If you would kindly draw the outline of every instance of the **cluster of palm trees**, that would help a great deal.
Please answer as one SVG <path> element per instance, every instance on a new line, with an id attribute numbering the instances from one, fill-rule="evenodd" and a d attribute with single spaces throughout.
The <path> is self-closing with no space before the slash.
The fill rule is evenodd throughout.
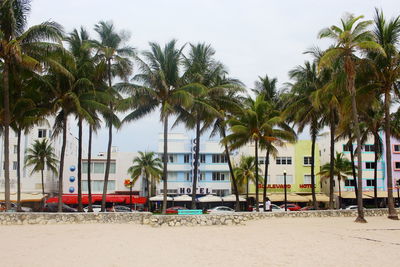
<path id="1" fill-rule="evenodd" d="M 258 185 L 264 183 L 263 199 L 265 203 L 269 160 L 285 142 L 296 142 L 297 136 L 294 127 L 300 132 L 309 128 L 312 141 L 311 153 L 312 157 L 311 176 L 313 203 L 316 207 L 314 158 L 316 138 L 325 126 L 329 126 L 331 135 L 330 186 L 330 207 L 333 208 L 334 149 L 335 141 L 340 138 L 348 138 L 351 149 L 352 171 L 356 184 L 359 216 L 356 221 L 365 222 L 362 207 L 362 168 L 361 147 L 367 136 L 374 135 L 377 160 L 383 147 L 378 133 L 383 130 L 385 134 L 386 150 L 390 151 L 390 137 L 398 135 L 398 112 L 391 114 L 392 96 L 398 93 L 398 81 L 400 74 L 399 38 L 400 34 L 400 18 L 386 19 L 381 11 L 376 10 L 375 21 L 366 20 L 361 16 L 346 15 L 338 26 L 332 26 L 321 31 L 319 37 L 332 39 L 333 43 L 326 51 L 315 48 L 305 52 L 313 56 L 313 60 L 291 70 L 289 74 L 294 83 L 287 83 L 287 90 L 277 90 L 277 81 L 266 76 L 259 78 L 253 91 L 254 98 L 248 94 L 239 80 L 230 78 L 224 65 L 215 59 L 215 50 L 205 43 L 191 44 L 179 47 L 175 39 L 162 46 L 157 43 L 149 42 L 150 49 L 140 53 L 125 44 L 129 37 L 117 31 L 113 23 L 102 21 L 93 26 L 98 38 L 94 40 L 83 27 L 66 34 L 58 23 L 48 21 L 28 28 L 26 19 L 30 9 L 30 0 L 5 0 L 0 2 L 0 58 L 2 102 L 1 113 L 1 124 L 4 137 L 4 165 L 6 202 L 9 209 L 10 189 L 9 156 L 9 137 L 10 127 L 16 132 L 20 143 L 22 132 L 27 131 L 33 126 L 44 122 L 48 116 L 55 116 L 54 135 L 62 134 L 62 144 L 58 170 L 59 184 L 59 211 L 62 210 L 63 175 L 68 121 L 71 117 L 78 123 L 78 210 L 82 211 L 82 134 L 84 125 L 88 125 L 88 172 L 89 211 L 91 207 L 90 167 L 92 135 L 104 122 L 108 130 L 107 160 L 104 179 L 102 210 L 105 210 L 107 187 L 110 169 L 112 138 L 113 129 L 141 118 L 158 109 L 164 130 L 164 145 L 162 164 L 154 160 L 155 155 L 140 155 L 154 166 L 162 167 L 163 195 L 163 213 L 167 204 L 168 160 L 168 132 L 170 128 L 182 123 L 189 129 L 195 131 L 196 144 L 194 167 L 192 206 L 195 205 L 201 135 L 210 131 L 212 136 L 219 136 L 229 166 L 233 190 L 236 195 L 236 209 L 239 209 L 239 179 L 245 172 L 236 170 L 231 159 L 231 151 L 250 143 L 254 144 L 254 183 Z M 392 191 L 393 185 L 391 164 L 387 164 L 389 218 L 396 219 Z M 155 171 L 143 168 L 139 159 L 130 171 L 132 177 L 145 173 L 146 181 L 157 176 Z M 258 160 L 260 150 L 265 151 L 265 170 L 260 170 Z M 256 203 L 258 209 L 259 189 L 256 185 Z M 18 170 L 20 166 L 20 146 L 18 146 Z M 151 182 L 146 182 L 147 192 L 151 191 Z M 391 162 L 390 153 L 386 153 L 386 162 Z M 18 188 L 20 188 L 20 172 L 18 172 Z M 128 114 L 121 120 L 121 113 Z"/>

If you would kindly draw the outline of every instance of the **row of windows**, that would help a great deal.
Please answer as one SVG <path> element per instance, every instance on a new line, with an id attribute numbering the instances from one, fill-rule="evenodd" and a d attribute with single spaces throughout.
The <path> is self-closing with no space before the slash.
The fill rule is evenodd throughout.
<path id="1" fill-rule="evenodd" d="M 94 192 L 102 192 L 103 190 L 104 185 L 104 181 L 100 180 L 91 180 L 91 191 Z M 111 191 L 115 191 L 116 187 L 115 182 L 114 180 L 109 180 L 107 184 L 107 190 Z M 82 191 L 88 191 L 88 181 L 86 180 L 82 180 Z"/>
<path id="2" fill-rule="evenodd" d="M 349 179 L 345 180 L 345 186 L 350 186 L 354 187 L 355 183 L 355 180 L 353 179 Z M 367 179 L 366 182 L 366 186 L 375 186 L 375 180 L 371 179 Z"/>
<path id="3" fill-rule="evenodd" d="M 375 149 L 374 145 L 368 144 L 362 146 L 362 150 L 366 152 L 374 152 L 375 150 Z M 343 151 L 349 152 L 350 150 L 350 145 L 345 144 L 344 146 L 343 144 Z M 357 149 L 355 148 L 357 147 L 353 145 L 353 150 Z"/>
<path id="4" fill-rule="evenodd" d="M 91 173 L 100 174 L 104 174 L 106 165 L 105 162 L 92 162 L 91 165 Z M 111 174 L 115 174 L 116 172 L 116 164 L 115 162 L 111 162 L 110 165 L 110 172 Z M 82 165 L 82 172 L 84 173 L 88 173 L 88 164 L 87 162 L 83 162 Z"/>

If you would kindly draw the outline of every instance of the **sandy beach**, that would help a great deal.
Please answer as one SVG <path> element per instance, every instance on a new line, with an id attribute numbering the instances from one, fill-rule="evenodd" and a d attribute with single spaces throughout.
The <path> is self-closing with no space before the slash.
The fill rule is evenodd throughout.
<path id="1" fill-rule="evenodd" d="M 0 266 L 231 266 L 381 266 L 399 266 L 400 232 L 400 221 L 392 221 L 382 217 L 367 217 L 369 224 L 357 224 L 353 222 L 354 218 L 273 218 L 249 222 L 244 226 L 211 226 L 201 227 L 153 228 L 141 225 L 116 224 L 48 225 L 0 226 Z"/>

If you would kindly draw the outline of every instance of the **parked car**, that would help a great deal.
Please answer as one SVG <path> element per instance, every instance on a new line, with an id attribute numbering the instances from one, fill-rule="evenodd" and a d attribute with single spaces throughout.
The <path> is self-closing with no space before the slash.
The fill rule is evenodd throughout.
<path id="1" fill-rule="evenodd" d="M 358 205 L 352 205 L 345 207 L 345 210 L 356 210 L 358 207 Z M 365 207 L 362 208 L 365 210 Z"/>
<path id="2" fill-rule="evenodd" d="M 46 212 L 57 212 L 58 210 L 58 203 L 47 203 L 44 207 L 43 211 Z M 65 204 L 63 204 L 62 207 L 62 212 L 77 212 L 77 210 Z"/>
<path id="3" fill-rule="evenodd" d="M 302 208 L 301 207 L 300 211 L 305 211 L 316 210 L 318 210 L 314 208 L 316 207 L 311 206 L 306 206 Z"/>
<path id="4" fill-rule="evenodd" d="M 274 204 L 271 204 L 271 212 L 285 212 L 285 210 Z M 264 207 L 262 203 L 259 203 L 259 211 L 262 212 L 263 212 L 263 209 Z M 256 210 L 254 207 L 253 209 L 254 213 Z"/>
<path id="5" fill-rule="evenodd" d="M 302 208 L 301 207 L 295 204 L 289 203 L 291 204 L 287 204 L 287 209 L 291 211 L 298 211 Z M 280 208 L 285 209 L 285 204 L 284 204 L 280 206 Z"/>
<path id="6" fill-rule="evenodd" d="M 208 208 L 207 213 L 233 213 L 236 211 L 231 208 L 224 206 L 218 206 L 211 209 L 209 209 Z"/>
<path id="7" fill-rule="evenodd" d="M 17 204 L 13 202 L 11 202 L 11 207 L 10 211 L 15 212 L 17 211 Z M 6 206 L 5 202 L 0 202 L 0 211 L 4 211 L 6 210 Z M 24 212 L 31 212 L 32 210 L 31 208 L 27 207 L 25 207 L 21 206 L 21 211 Z"/>
<path id="8" fill-rule="evenodd" d="M 187 208 L 180 206 L 176 206 L 166 209 L 166 213 L 169 214 L 177 214 L 178 212 L 178 210 L 187 210 Z"/>
<path id="9" fill-rule="evenodd" d="M 131 212 L 130 207 L 118 205 L 116 206 L 114 206 L 114 211 L 117 212 Z M 132 210 L 132 212 L 137 212 L 134 210 Z"/>
<path id="10" fill-rule="evenodd" d="M 92 205 L 93 212 L 94 212 L 96 213 L 101 211 L 101 205 Z M 87 206 L 83 208 L 84 212 L 88 212 L 89 207 Z"/>

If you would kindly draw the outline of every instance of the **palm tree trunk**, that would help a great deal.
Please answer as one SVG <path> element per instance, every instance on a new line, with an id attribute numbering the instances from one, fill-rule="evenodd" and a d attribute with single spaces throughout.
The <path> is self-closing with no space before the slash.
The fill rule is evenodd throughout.
<path id="1" fill-rule="evenodd" d="M 78 168 L 77 166 L 78 171 L 78 175 L 77 179 L 78 185 L 78 211 L 81 212 L 83 211 L 82 200 L 82 120 L 79 116 L 78 121 Z"/>
<path id="2" fill-rule="evenodd" d="M 21 163 L 20 153 L 21 147 L 21 131 L 22 130 L 18 129 L 17 136 L 17 211 L 20 212 L 21 210 L 21 171 L 20 173 Z"/>
<path id="3" fill-rule="evenodd" d="M 376 208 L 378 208 L 378 204 L 377 189 L 377 170 L 379 146 L 379 140 L 377 134 L 378 133 L 374 133 L 374 170 L 374 203 Z"/>
<path id="4" fill-rule="evenodd" d="M 339 175 L 338 179 L 339 187 L 339 208 L 343 207 L 342 206 L 342 202 L 341 191 L 341 179 Z"/>
<path id="5" fill-rule="evenodd" d="M 92 127 L 93 126 L 89 125 L 89 129 L 88 152 L 88 160 L 87 162 L 88 166 L 87 171 L 88 195 L 88 210 L 89 212 L 93 212 L 92 201 L 91 182 L 91 156 L 92 138 Z"/>
<path id="6" fill-rule="evenodd" d="M 313 206 L 316 210 L 318 208 L 317 205 L 315 189 L 315 150 L 316 138 L 316 134 L 313 134 L 312 136 L 311 155 L 311 184 L 312 198 Z"/>
<path id="7" fill-rule="evenodd" d="M 234 191 L 236 202 L 235 207 L 235 211 L 240 211 L 240 207 L 239 194 L 238 187 L 236 179 L 230 157 L 229 150 L 227 143 L 224 143 L 226 158 L 227 156 L 228 165 L 231 177 L 232 182 L 234 189 L 235 193 Z M 222 131 L 222 137 L 225 138 L 226 136 L 225 128 L 223 128 Z"/>
<path id="8" fill-rule="evenodd" d="M 354 188 L 356 197 L 357 199 L 358 193 L 357 178 L 356 173 L 354 157 L 354 150 L 351 137 L 351 135 L 350 133 L 349 140 L 349 145 L 350 153 L 352 168 L 352 173 L 354 181 Z"/>
<path id="9" fill-rule="evenodd" d="M 130 187 L 130 211 L 134 210 L 132 208 L 132 189 L 133 185 L 131 182 Z"/>
<path id="10" fill-rule="evenodd" d="M 334 207 L 334 200 L 333 202 L 334 196 L 334 159 L 335 147 L 334 149 L 335 142 L 335 138 L 334 140 L 335 134 L 335 115 L 333 110 L 331 110 L 330 130 L 330 177 L 329 182 L 330 180 L 329 191 L 329 209 L 333 209 Z"/>
<path id="11" fill-rule="evenodd" d="M 10 184 L 9 161 L 9 129 L 10 121 L 9 98 L 9 63 L 5 60 L 3 67 L 3 117 L 4 139 L 4 176 L 5 182 L 4 186 L 6 210 L 10 210 L 11 206 L 10 199 Z"/>
<path id="12" fill-rule="evenodd" d="M 107 156 L 105 174 L 103 188 L 102 198 L 101 211 L 105 213 L 106 207 L 106 199 L 108 183 L 110 166 L 111 160 L 111 156 L 112 136 L 112 118 L 110 118 L 109 121 L 109 137 L 107 151 Z M 107 61 L 107 70 L 108 82 L 109 90 L 111 90 L 112 84 L 111 77 L 111 61 L 109 58 Z M 113 105 L 111 101 L 110 100 L 109 107 L 110 105 L 110 110 L 113 111 Z"/>
<path id="13" fill-rule="evenodd" d="M 394 206 L 393 191 L 393 183 L 392 170 L 391 147 L 391 142 L 390 137 L 391 139 L 390 118 L 390 106 L 391 100 L 390 91 L 390 87 L 385 89 L 385 100 L 384 104 L 385 116 L 385 133 L 386 153 L 387 181 L 388 203 L 388 210 L 389 214 L 388 217 L 389 219 L 398 220 L 398 216 Z"/>
<path id="14" fill-rule="evenodd" d="M 266 204 L 267 190 L 267 184 L 268 176 L 269 158 L 269 149 L 267 148 L 265 160 L 265 170 L 264 177 L 263 194 L 263 210 L 266 211 L 266 207 L 265 202 Z"/>
<path id="15" fill-rule="evenodd" d="M 147 210 L 150 211 L 150 192 L 151 188 L 150 181 L 147 175 L 146 176 L 146 185 L 147 189 L 146 190 L 147 198 L 146 207 L 147 205 Z"/>
<path id="16" fill-rule="evenodd" d="M 351 58 L 347 57 L 345 60 L 345 70 L 347 74 L 347 87 L 349 90 L 351 97 L 352 108 L 353 126 L 353 130 L 355 134 L 357 143 L 356 154 L 357 154 L 358 176 L 358 193 L 357 198 L 358 212 L 358 216 L 355 221 L 365 223 L 367 222 L 364 217 L 363 203 L 362 194 L 362 166 L 361 141 L 361 137 L 359 125 L 357 106 L 356 102 L 355 79 L 355 71 L 354 64 Z"/>
<path id="17" fill-rule="evenodd" d="M 255 168 L 256 174 L 255 172 L 256 177 L 255 181 L 256 197 L 256 211 L 259 212 L 259 190 L 258 186 L 259 182 L 258 163 L 258 140 L 255 140 Z"/>
<path id="18" fill-rule="evenodd" d="M 41 177 L 42 191 L 42 195 L 43 201 L 42 206 L 43 204 L 42 208 L 42 212 L 46 201 L 45 199 L 45 195 L 44 182 L 44 170 L 42 167 L 41 172 Z"/>
<path id="19" fill-rule="evenodd" d="M 105 172 L 104 183 L 103 187 L 102 200 L 101 211 L 104 212 L 106 211 L 106 202 L 107 188 L 108 184 L 110 167 L 111 160 L 111 156 L 112 136 L 112 123 L 110 120 L 109 125 L 109 137 L 107 151 L 107 156 Z M 112 111 L 112 106 L 110 103 L 111 109 Z"/>
<path id="20" fill-rule="evenodd" d="M 192 194 L 191 209 L 196 209 L 196 194 L 197 184 L 198 170 L 199 160 L 200 140 L 200 120 L 197 116 L 196 125 L 196 144 L 195 151 L 194 166 L 194 170 L 192 184 Z"/>
<path id="21" fill-rule="evenodd" d="M 164 121 L 164 146 L 163 157 L 164 155 L 163 162 L 163 197 L 162 214 L 166 214 L 167 204 L 167 187 L 168 176 L 167 178 L 168 172 L 167 166 L 168 162 L 168 116 L 169 115 L 165 114 Z"/>
<path id="22" fill-rule="evenodd" d="M 62 110 L 63 114 L 63 125 L 62 123 L 63 130 L 62 128 L 63 136 L 62 145 L 60 158 L 59 175 L 58 197 L 58 212 L 62 212 L 62 208 L 63 202 L 62 203 L 63 187 L 63 178 L 64 162 L 66 145 L 67 133 L 67 116 Z"/>

